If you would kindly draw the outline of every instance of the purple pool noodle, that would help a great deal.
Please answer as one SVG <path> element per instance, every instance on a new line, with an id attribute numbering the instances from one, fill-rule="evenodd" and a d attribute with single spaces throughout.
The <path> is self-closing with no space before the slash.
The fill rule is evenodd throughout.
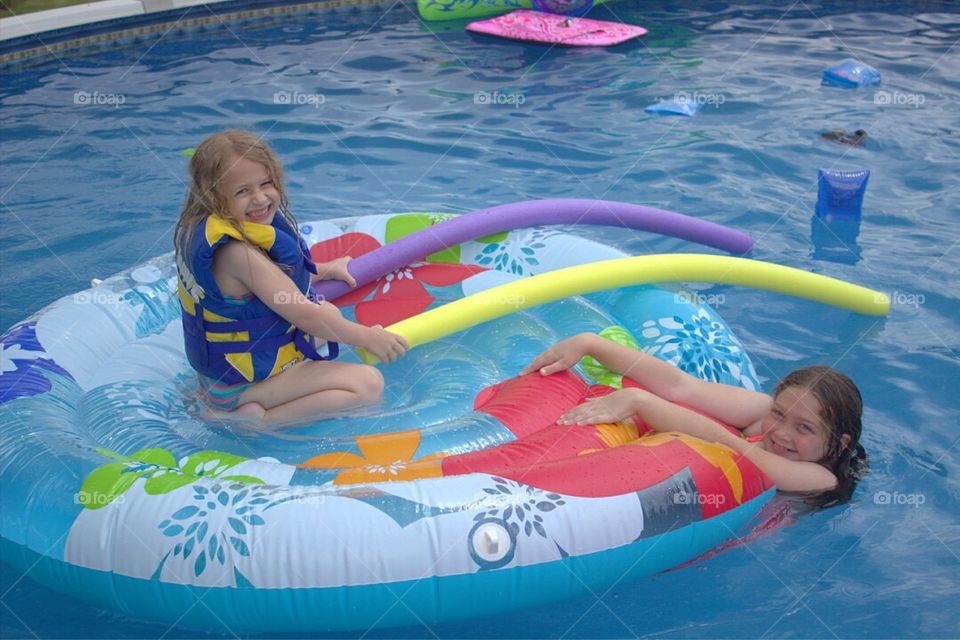
<path id="1" fill-rule="evenodd" d="M 541 225 L 578 224 L 606 225 L 642 230 L 692 241 L 736 254 L 744 254 L 752 250 L 753 240 L 748 234 L 717 224 L 670 211 L 622 202 L 581 199 L 544 199 L 501 205 L 468 213 L 421 230 L 354 259 L 349 263 L 348 270 L 360 286 L 431 254 L 466 241 L 507 230 Z M 351 291 L 350 287 L 342 281 L 328 280 L 314 284 L 315 293 L 327 300 L 333 300 Z"/>

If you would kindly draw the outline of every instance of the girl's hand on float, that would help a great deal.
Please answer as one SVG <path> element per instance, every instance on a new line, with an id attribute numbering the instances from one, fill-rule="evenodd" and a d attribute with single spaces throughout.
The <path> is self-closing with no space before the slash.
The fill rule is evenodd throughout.
<path id="1" fill-rule="evenodd" d="M 591 334 L 581 334 L 562 341 L 551 347 L 539 355 L 518 374 L 525 375 L 537 370 L 544 376 L 568 369 L 575 365 L 586 355 L 588 346 L 588 339 Z"/>
<path id="2" fill-rule="evenodd" d="M 368 336 L 364 343 L 356 346 L 363 347 L 371 354 L 377 357 L 382 363 L 389 363 L 394 361 L 403 356 L 409 348 L 406 339 L 399 335 L 388 331 L 384 329 L 379 325 L 368 327 Z"/>
<path id="3" fill-rule="evenodd" d="M 322 280 L 339 280 L 345 282 L 353 289 L 356 285 L 356 281 L 348 271 L 347 266 L 352 259 L 352 256 L 344 256 L 331 261 L 317 265 L 317 279 Z"/>
<path id="4" fill-rule="evenodd" d="M 594 424 L 605 423 L 615 423 L 631 417 L 636 414 L 643 391 L 635 388 L 628 388 L 619 390 L 610 394 L 592 399 L 573 408 L 560 417 L 556 422 L 560 425 Z"/>

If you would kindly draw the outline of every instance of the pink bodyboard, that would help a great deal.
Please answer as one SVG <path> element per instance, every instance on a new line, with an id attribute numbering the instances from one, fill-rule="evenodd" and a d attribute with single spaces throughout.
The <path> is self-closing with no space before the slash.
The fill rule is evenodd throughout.
<path id="1" fill-rule="evenodd" d="M 529 10 L 517 10 L 510 13 L 490 19 L 470 23 L 465 27 L 469 31 L 515 40 L 565 46 L 608 46 L 620 43 L 647 34 L 647 29 L 638 26 L 613 22 L 571 17 Z"/>

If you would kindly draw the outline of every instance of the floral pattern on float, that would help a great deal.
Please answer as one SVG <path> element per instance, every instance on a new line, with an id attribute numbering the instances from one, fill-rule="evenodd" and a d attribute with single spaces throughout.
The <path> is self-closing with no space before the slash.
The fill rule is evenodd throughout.
<path id="1" fill-rule="evenodd" d="M 540 264 L 537 254 L 547 246 L 543 240 L 552 236 L 558 235 L 558 232 L 544 229 L 534 229 L 518 237 L 511 236 L 488 244 L 473 258 L 478 265 L 521 276 L 534 275 Z"/>
<path id="2" fill-rule="evenodd" d="M 494 504 L 490 510 L 474 516 L 477 522 L 485 518 L 499 518 L 508 524 L 508 528 L 515 538 L 522 532 L 528 537 L 535 533 L 544 538 L 548 537 L 543 525 L 543 518 L 538 513 L 547 513 L 566 503 L 560 494 L 545 491 L 513 481 L 497 477 L 491 477 L 495 484 L 493 488 L 484 489 L 485 492 L 494 498 Z"/>
<path id="3" fill-rule="evenodd" d="M 685 319 L 679 316 L 665 317 L 643 322 L 641 335 L 648 343 L 643 350 L 675 365 L 682 370 L 698 378 L 715 382 L 731 382 L 753 390 L 758 388 L 752 381 L 756 374 L 744 376 L 741 368 L 734 359 L 742 353 L 742 349 L 731 338 L 725 326 L 716 320 L 703 309 L 698 309 L 693 318 Z"/>
<path id="4" fill-rule="evenodd" d="M 705 297 L 685 290 L 669 290 L 658 287 L 645 286 L 627 289 L 611 294 L 613 312 L 625 324 L 619 328 L 611 327 L 600 333 L 613 341 L 633 347 L 675 365 L 682 370 L 702 380 L 733 385 L 756 391 L 761 388 L 755 369 L 743 346 L 717 312 L 706 302 Z M 619 386 L 608 377 L 597 378 L 591 373 L 592 378 L 612 386 Z M 722 301 L 723 297 L 715 296 L 716 301 Z"/>
<path id="5" fill-rule="evenodd" d="M 130 277 L 136 284 L 122 295 L 122 300 L 141 310 L 136 325 L 136 334 L 138 338 L 157 334 L 163 331 L 168 324 L 181 318 L 181 308 L 177 295 L 177 283 L 175 275 L 166 273 L 152 264 L 131 271 Z"/>
<path id="6" fill-rule="evenodd" d="M 0 404 L 50 391 L 51 384 L 47 374 L 59 374 L 86 386 L 85 376 L 78 377 L 71 369 L 75 357 L 65 357 L 70 343 L 61 338 L 85 323 L 103 323 L 108 318 L 112 318 L 111 331 L 127 323 L 129 314 L 135 314 L 132 339 L 137 340 L 162 334 L 180 319 L 180 305 L 176 295 L 175 267 L 169 256 L 162 256 L 58 301 L 52 307 L 57 310 L 14 326 L 3 335 L 0 356 Z"/>
<path id="7" fill-rule="evenodd" d="M 237 483 L 227 485 L 215 484 L 209 487 L 198 484 L 193 485 L 194 497 L 198 504 L 184 506 L 156 525 L 164 535 L 178 541 L 161 560 L 153 577 L 159 578 L 167 561 L 177 559 L 186 564 L 194 551 L 198 551 L 186 568 L 196 577 L 200 576 L 208 566 L 232 567 L 236 586 L 253 586 L 236 567 L 238 558 L 251 556 L 249 536 L 253 528 L 265 525 L 266 521 L 261 513 L 283 500 L 272 500 L 272 495 L 278 493 L 277 488 Z M 215 513 L 220 509 L 225 515 Z"/>
<path id="8" fill-rule="evenodd" d="M 477 513 L 473 519 L 475 523 L 468 534 L 468 551 L 480 570 L 492 570 L 508 565 L 515 557 L 522 533 L 528 538 L 535 534 L 555 545 L 562 559 L 569 556 L 558 542 L 549 536 L 544 524 L 544 515 L 566 504 L 562 495 L 494 476 L 490 476 L 495 486 L 482 489 L 489 496 L 480 506 L 488 510 Z"/>
<path id="9" fill-rule="evenodd" d="M 72 379 L 70 373 L 61 367 L 48 355 L 36 336 L 36 328 L 37 320 L 33 320 L 16 326 L 3 335 L 0 347 L 0 405 L 24 396 L 28 397 L 45 393 L 51 389 L 52 385 L 45 372 L 57 373 Z"/>

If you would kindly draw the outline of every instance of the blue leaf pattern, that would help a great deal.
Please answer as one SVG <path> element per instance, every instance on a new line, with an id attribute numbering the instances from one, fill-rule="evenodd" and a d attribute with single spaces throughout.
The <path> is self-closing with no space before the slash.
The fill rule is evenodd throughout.
<path id="1" fill-rule="evenodd" d="M 539 489 L 497 477 L 493 477 L 494 486 L 482 489 L 489 495 L 494 496 L 495 504 L 491 509 L 478 513 L 473 520 L 501 519 L 512 532 L 517 535 L 522 531 L 527 538 L 534 533 L 546 538 L 548 534 L 543 524 L 543 519 L 539 514 L 553 511 L 566 503 L 561 495 L 553 492 L 544 492 Z"/>
<path id="2" fill-rule="evenodd" d="M 643 351 L 675 365 L 682 370 L 700 379 L 739 386 L 756 391 L 760 386 L 752 365 L 743 349 L 724 324 L 718 321 L 704 308 L 698 307 L 688 320 L 676 314 L 645 321 L 641 327 L 640 347 Z"/>
<path id="3" fill-rule="evenodd" d="M 177 520 L 183 520 L 189 518 L 195 514 L 200 510 L 194 506 L 188 506 L 182 508 L 173 514 L 171 517 Z"/>
<path id="4" fill-rule="evenodd" d="M 194 485 L 190 487 L 195 504 L 183 506 L 158 524 L 164 535 L 172 538 L 181 537 L 172 546 L 173 555 L 185 560 L 194 554 L 193 571 L 198 578 L 204 572 L 209 564 L 217 563 L 222 566 L 235 566 L 236 559 L 250 555 L 250 546 L 246 538 L 251 534 L 253 528 L 265 525 L 267 521 L 262 514 L 272 507 L 285 501 L 285 497 L 277 500 L 273 494 L 284 491 L 283 487 L 252 486 L 244 483 L 233 483 L 227 486 L 218 484 L 208 486 Z M 486 489 L 492 495 L 501 495 L 502 487 Z M 216 514 L 216 520 L 210 520 Z"/>
<path id="5" fill-rule="evenodd" d="M 494 269 L 518 275 L 534 275 L 532 267 L 536 267 L 541 263 L 536 257 L 537 251 L 547 246 L 541 240 L 553 235 L 557 235 L 557 232 L 541 229 L 535 229 L 518 236 L 510 236 L 501 242 L 488 244 L 473 258 L 479 266 L 488 266 L 492 264 Z"/>
<path id="6" fill-rule="evenodd" d="M 230 517 L 232 518 L 228 518 L 228 523 L 237 533 L 241 535 L 246 533 L 246 526 L 240 520 Z"/>
<path id="7" fill-rule="evenodd" d="M 240 555 L 245 556 L 249 556 L 249 551 L 247 545 L 239 538 L 235 537 L 231 537 L 230 542 Z"/>

